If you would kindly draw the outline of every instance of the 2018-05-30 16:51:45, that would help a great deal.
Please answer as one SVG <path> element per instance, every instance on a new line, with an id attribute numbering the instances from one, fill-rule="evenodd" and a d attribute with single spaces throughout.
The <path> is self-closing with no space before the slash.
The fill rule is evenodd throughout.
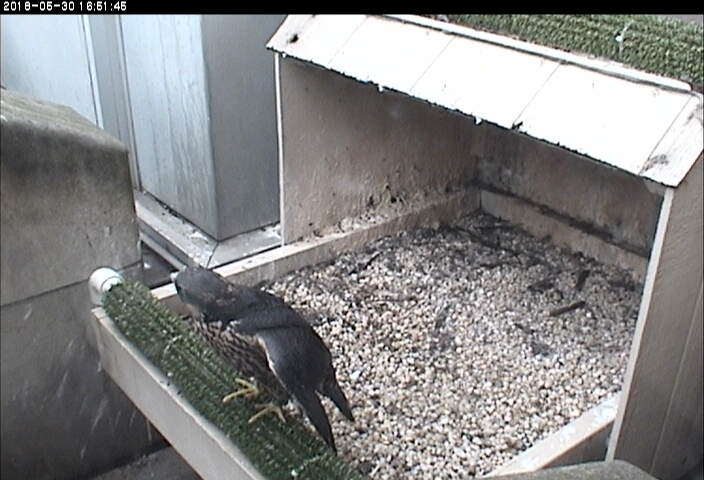
<path id="1" fill-rule="evenodd" d="M 125 13 L 127 10 L 127 0 L 54 0 L 56 1 L 46 0 L 35 1 L 27 0 L 3 0 L 3 13 L 32 13 L 41 12 L 46 13 L 50 12 L 59 13 Z"/>

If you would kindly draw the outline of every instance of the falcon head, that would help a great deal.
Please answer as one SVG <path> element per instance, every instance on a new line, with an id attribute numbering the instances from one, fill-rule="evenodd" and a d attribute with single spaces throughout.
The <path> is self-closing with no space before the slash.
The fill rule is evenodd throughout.
<path id="1" fill-rule="evenodd" d="M 226 298 L 229 291 L 228 284 L 221 276 L 209 270 L 202 267 L 188 267 L 184 270 L 171 274 L 171 279 L 174 283 L 178 296 L 184 303 L 201 311 L 206 311 L 211 306 L 217 303 L 218 299 Z"/>

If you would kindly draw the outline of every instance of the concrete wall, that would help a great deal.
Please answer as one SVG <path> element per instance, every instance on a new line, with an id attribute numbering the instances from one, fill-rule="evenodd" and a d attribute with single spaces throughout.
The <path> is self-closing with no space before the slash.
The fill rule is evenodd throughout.
<path id="1" fill-rule="evenodd" d="M 481 141 L 475 145 L 477 155 L 480 159 L 477 181 L 485 187 L 529 202 L 549 215 L 555 216 L 626 250 L 645 257 L 649 256 L 657 224 L 662 195 L 650 191 L 644 180 L 558 147 L 487 124 L 481 124 L 479 128 Z"/>
<path id="2" fill-rule="evenodd" d="M 292 59 L 280 59 L 283 128 L 282 203 L 282 235 L 286 244 L 335 223 L 348 216 L 359 215 L 384 203 L 406 201 L 420 192 L 431 195 L 468 184 L 474 177 L 476 160 L 472 152 L 476 132 L 463 117 L 398 94 L 380 92 L 374 87 Z"/>
<path id="3" fill-rule="evenodd" d="M 218 238 L 226 238 L 279 221 L 279 189 L 273 53 L 266 50 L 265 45 L 286 15 L 207 15 L 202 17 L 203 44 L 210 103 L 211 136 L 218 210 Z"/>
<path id="4" fill-rule="evenodd" d="M 283 145 L 283 194 L 282 211 L 284 240 L 288 243 L 339 221 L 346 216 L 361 214 L 385 198 L 409 196 L 426 191 L 440 191 L 470 182 L 511 199 L 518 199 L 542 214 L 554 218 L 641 257 L 649 256 L 663 194 L 643 180 L 568 151 L 486 123 L 477 124 L 471 119 L 393 92 L 380 92 L 374 87 L 290 58 L 280 60 Z"/>
<path id="5" fill-rule="evenodd" d="M 140 277 L 141 265 L 126 149 L 121 144 L 66 107 L 35 102 L 10 91 L 2 90 L 0 161 L 0 302 L 2 450 L 2 477 L 8 479 L 60 479 L 86 475 L 113 465 L 121 458 L 137 454 L 159 439 L 136 409 L 102 371 L 93 344 L 87 278 L 96 267 L 106 265 L 123 270 L 128 277 Z"/>

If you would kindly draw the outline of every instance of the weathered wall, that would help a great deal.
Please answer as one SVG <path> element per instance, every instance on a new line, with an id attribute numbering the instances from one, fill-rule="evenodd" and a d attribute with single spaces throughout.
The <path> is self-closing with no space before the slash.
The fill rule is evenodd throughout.
<path id="1" fill-rule="evenodd" d="M 2 95 L 2 245 L 1 297 L 0 301 L 5 305 L 42 293 L 68 286 L 86 279 L 98 265 L 130 266 L 138 263 L 137 233 L 133 210 L 126 151 L 120 143 L 66 107 L 43 103 L 3 90 Z"/>
<path id="2" fill-rule="evenodd" d="M 281 58 L 280 63 L 283 145 L 283 197 L 282 208 L 284 241 L 288 243 L 339 221 L 345 217 L 361 214 L 388 197 L 409 197 L 418 192 L 437 191 L 471 183 L 511 199 L 517 199 L 536 211 L 620 248 L 627 256 L 648 257 L 652 243 L 662 196 L 643 180 L 563 149 L 484 122 L 477 125 L 473 119 L 455 114 L 400 94 L 379 91 L 374 87 L 290 58 Z M 620 255 L 596 255 L 607 261 Z M 640 263 L 625 260 L 624 265 Z"/>
<path id="3" fill-rule="evenodd" d="M 111 466 L 119 459 L 142 451 L 159 438 L 149 430 L 148 423 L 100 369 L 87 321 L 91 321 L 87 279 L 98 266 L 113 266 L 132 278 L 142 275 L 126 150 L 124 146 L 66 107 L 35 102 L 5 89 L 1 93 L 0 193 L 1 349 L 2 477 L 9 479 L 50 479 L 72 478 Z"/>
<path id="4" fill-rule="evenodd" d="M 475 173 L 475 162 L 471 149 L 476 132 L 466 118 L 391 92 L 380 93 L 377 88 L 291 59 L 280 59 L 284 159 L 281 173 L 283 186 L 282 217 L 282 235 L 286 244 L 336 223 L 345 217 L 358 215 L 383 202 L 407 200 L 418 192 L 436 193 L 470 184 Z"/>
<path id="5" fill-rule="evenodd" d="M 487 124 L 481 124 L 481 141 L 475 145 L 480 160 L 477 181 L 487 188 L 534 203 L 536 208 L 544 210 L 548 215 L 561 216 L 563 221 L 570 223 L 626 250 L 647 257 L 650 252 L 657 224 L 662 196 L 649 190 L 644 180 L 552 145 Z"/>

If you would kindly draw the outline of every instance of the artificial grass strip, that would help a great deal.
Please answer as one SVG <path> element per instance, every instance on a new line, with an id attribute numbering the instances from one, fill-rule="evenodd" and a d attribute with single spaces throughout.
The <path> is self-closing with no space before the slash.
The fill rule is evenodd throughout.
<path id="1" fill-rule="evenodd" d="M 138 283 L 126 282 L 112 288 L 104 297 L 103 308 L 122 333 L 158 368 L 170 379 L 180 392 L 201 414 L 224 432 L 250 460 L 263 476 L 272 479 L 362 479 L 361 475 L 338 457 L 313 433 L 295 419 L 288 418 L 285 424 L 273 415 L 264 416 L 252 425 L 246 423 L 255 412 L 254 402 L 238 399 L 226 404 L 222 404 L 221 398 L 237 388 L 233 379 L 238 375 L 219 358 L 209 346 L 184 321 L 153 298 L 148 288 Z M 258 398 L 256 404 L 269 399 Z"/>
<path id="2" fill-rule="evenodd" d="M 557 15 L 535 14 L 513 15 L 504 14 L 460 15 L 446 15 L 451 22 L 461 24 L 478 29 L 511 36 L 534 43 L 573 52 L 596 56 L 620 62 L 645 71 L 673 78 L 701 86 L 704 82 L 704 30 L 701 25 L 657 15 Z"/>

